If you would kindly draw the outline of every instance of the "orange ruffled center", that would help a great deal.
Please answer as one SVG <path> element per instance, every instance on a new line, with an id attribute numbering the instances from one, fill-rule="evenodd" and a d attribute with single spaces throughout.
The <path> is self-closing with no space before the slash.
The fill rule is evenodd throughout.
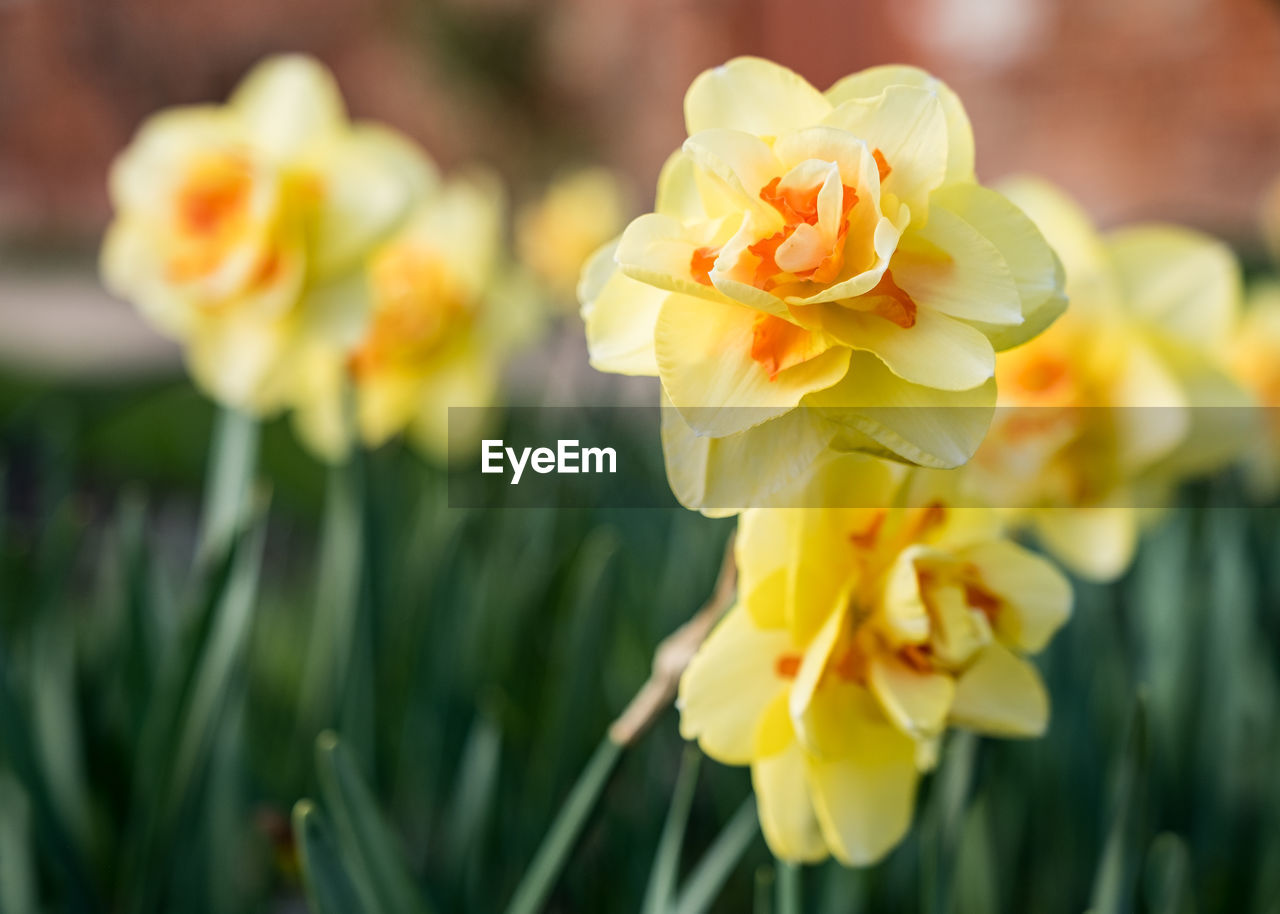
<path id="1" fill-rule="evenodd" d="M 948 510 L 938 502 L 908 512 L 900 522 L 888 523 L 888 511 L 877 511 L 865 526 L 847 534 L 862 584 L 855 589 L 849 625 L 833 652 L 824 675 L 866 686 L 872 658 L 893 656 L 920 674 L 931 673 L 946 665 L 938 657 L 932 638 L 916 643 L 902 644 L 882 630 L 880 614 L 874 608 L 883 591 L 883 578 L 905 547 L 928 540 L 947 520 Z M 965 604 L 994 626 L 1003 608 L 1002 600 L 984 585 L 980 570 L 972 564 L 943 562 L 917 571 L 921 593 L 935 633 L 943 627 L 942 617 L 933 597 L 937 587 L 959 587 Z M 797 676 L 803 657 L 795 651 L 784 651 L 775 657 L 773 674 L 789 681 Z"/>
<path id="2" fill-rule="evenodd" d="M 385 368 L 409 369 L 427 362 L 455 331 L 469 323 L 471 315 L 470 301 L 445 265 L 435 254 L 410 245 L 399 245 L 385 251 L 375 259 L 370 269 L 370 279 L 374 300 L 372 323 L 364 339 L 351 355 L 348 367 L 357 380 Z"/>
<path id="3" fill-rule="evenodd" d="M 755 262 L 751 277 L 752 285 L 767 292 L 786 284 L 800 282 L 829 283 L 837 279 L 844 265 L 849 215 L 860 199 L 854 188 L 842 183 L 836 164 L 810 160 L 783 177 L 775 177 L 761 189 L 759 197 L 773 207 L 785 221 L 782 228 L 746 247 L 738 263 L 749 257 Z M 805 361 L 821 351 L 808 331 L 784 319 L 763 313 L 755 319 L 749 355 L 775 379 L 781 371 Z M 895 282 L 887 270 L 878 284 L 866 294 L 874 301 L 871 311 L 905 329 L 915 326 L 917 305 Z M 722 249 L 718 246 L 700 246 L 691 254 L 690 273 L 698 283 L 712 287 L 711 272 Z M 873 153 L 881 183 L 893 170 L 878 148 Z"/>

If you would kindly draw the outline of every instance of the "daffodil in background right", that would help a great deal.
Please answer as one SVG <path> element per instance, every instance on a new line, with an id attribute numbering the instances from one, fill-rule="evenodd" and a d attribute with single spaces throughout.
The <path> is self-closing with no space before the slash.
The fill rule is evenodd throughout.
<path id="1" fill-rule="evenodd" d="M 1253 399 L 1232 374 L 1228 353 L 1242 313 L 1240 267 L 1227 245 L 1198 232 L 1172 225 L 1137 225 L 1100 233 L 1081 209 L 1060 190 L 1038 179 L 1024 178 L 1003 183 L 1002 190 L 1034 220 L 1064 262 L 1070 308 L 1046 333 L 997 357 L 998 408 L 989 433 L 973 460 L 956 474 L 968 495 L 1001 511 L 1010 522 L 1033 529 L 1044 545 L 1079 575 L 1098 580 L 1114 579 L 1130 565 L 1144 522 L 1170 503 L 1178 483 L 1229 464 L 1245 449 L 1257 425 Z"/>

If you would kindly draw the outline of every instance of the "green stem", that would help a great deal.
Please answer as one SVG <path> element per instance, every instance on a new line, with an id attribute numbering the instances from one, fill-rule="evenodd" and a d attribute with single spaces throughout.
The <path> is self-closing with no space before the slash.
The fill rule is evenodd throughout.
<path id="1" fill-rule="evenodd" d="M 209 463 L 206 472 L 204 503 L 197 556 L 198 564 L 206 567 L 225 553 L 235 535 L 245 524 L 250 512 L 252 479 L 256 470 L 259 443 L 259 425 L 255 417 L 225 406 L 218 414 L 211 444 Z"/>
<path id="2" fill-rule="evenodd" d="M 667 817 L 659 843 L 641 911 L 647 914 L 662 914 L 670 909 L 670 905 L 678 875 L 678 869 L 686 826 L 694 795 L 702 754 L 696 745 L 689 744 L 685 749 Z"/>
<path id="3" fill-rule="evenodd" d="M 515 892 L 507 910 L 508 914 L 535 914 L 542 909 L 566 864 L 571 851 L 623 751 L 624 746 L 607 736 L 602 741 L 577 780 Z"/>
<path id="4" fill-rule="evenodd" d="M 779 914 L 800 914 L 803 909 L 802 898 L 802 870 L 797 864 L 779 859 L 776 863 L 777 883 L 777 900 L 776 909 Z"/>
<path id="5" fill-rule="evenodd" d="M 678 895 L 673 910 L 678 914 L 699 914 L 709 909 L 727 880 L 759 833 L 754 797 L 748 797 L 702 858 Z"/>

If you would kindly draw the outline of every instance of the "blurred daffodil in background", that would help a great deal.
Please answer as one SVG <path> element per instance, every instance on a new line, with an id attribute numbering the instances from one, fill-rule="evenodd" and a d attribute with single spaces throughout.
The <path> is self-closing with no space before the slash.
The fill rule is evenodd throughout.
<path id="1" fill-rule="evenodd" d="M 372 250 L 363 267 L 372 305 L 362 335 L 348 346 L 320 345 L 312 348 L 298 379 L 295 420 L 303 440 L 327 459 L 341 459 L 356 440 L 374 448 L 403 432 L 425 453 L 438 461 L 448 458 L 449 407 L 486 407 L 495 404 L 504 359 L 529 330 L 530 316 L 518 307 L 520 298 L 504 295 L 506 197 L 495 175 L 474 169 L 432 186 L 399 234 Z M 455 413 L 455 422 L 471 416 L 474 425 L 482 412 Z M 468 440 L 466 430 L 454 429 L 459 441 Z"/>
<path id="2" fill-rule="evenodd" d="M 1095 579 L 1112 579 L 1129 567 L 1143 517 L 1167 503 L 1179 481 L 1229 463 L 1246 444 L 1253 426 L 1249 395 L 1230 377 L 1226 354 L 1239 316 L 1241 297 L 1239 266 L 1227 246 L 1195 231 L 1169 225 L 1141 225 L 1099 234 L 1079 208 L 1057 189 L 1032 178 L 1004 184 L 1004 191 L 1034 219 L 1064 261 L 1071 305 L 1066 314 L 1041 336 L 998 357 L 996 371 L 1001 409 L 974 460 L 960 472 L 980 503 L 991 504 L 1031 525 L 1049 548 L 1076 572 Z"/>
<path id="3" fill-rule="evenodd" d="M 753 509 L 741 515 L 736 553 L 740 579 L 737 602 L 699 651 L 681 680 L 681 732 L 721 762 L 751 766 L 762 828 L 773 852 L 784 860 L 813 861 L 833 855 L 846 864 L 865 865 L 879 860 L 904 836 L 910 824 L 918 778 L 936 763 L 941 736 L 950 725 L 999 736 L 1029 737 L 1041 734 L 1048 724 L 1048 698 L 1039 674 L 1025 657 L 1041 650 L 1070 614 L 1071 586 L 1051 564 L 1002 536 L 993 511 L 955 508 L 937 502 L 919 508 Z M 869 461 L 867 475 L 887 472 Z"/>
<path id="4" fill-rule="evenodd" d="M 594 166 L 566 172 L 553 180 L 540 197 L 524 206 L 519 213 L 515 227 L 516 252 L 521 262 L 544 289 L 552 310 L 557 311 L 574 308 L 576 287 L 584 265 L 592 254 L 621 231 L 632 211 L 629 197 L 618 175 L 606 167 Z"/>
<path id="5" fill-rule="evenodd" d="M 973 135 L 960 101 L 950 89 L 921 70 L 897 66 L 874 68 L 843 79 L 824 94 L 781 65 L 741 57 L 698 76 L 684 99 L 688 138 L 662 169 L 654 212 L 641 216 L 587 265 L 579 288 L 592 364 L 602 371 L 658 376 L 674 413 L 664 436 L 668 473 L 677 496 L 689 508 L 740 509 L 791 480 L 798 462 L 735 459 L 743 453 L 770 453 L 766 437 L 806 435 L 824 450 L 877 452 L 919 465 L 951 467 L 965 463 L 982 439 L 995 398 L 995 353 L 1033 337 L 1052 322 L 1064 307 L 1061 266 L 1036 227 L 1006 198 L 975 183 Z M 708 505 L 704 482 L 717 478 L 727 498 Z M 786 431 L 773 424 L 804 406 Z"/>
<path id="6" fill-rule="evenodd" d="M 102 276 L 111 292 L 130 301 L 162 331 L 182 342 L 191 372 L 198 384 L 220 403 L 255 414 L 272 413 L 288 404 L 301 357 L 314 343 L 353 343 L 363 330 L 367 308 L 363 270 L 368 251 L 395 232 L 432 180 L 432 167 L 408 140 L 385 128 L 349 122 L 333 76 L 316 61 L 298 55 L 268 59 L 248 75 L 227 104 L 175 108 L 150 117 L 112 168 L 109 188 L 116 214 L 101 251 Z"/>
<path id="7" fill-rule="evenodd" d="M 1245 455 L 1245 469 L 1250 483 L 1259 497 L 1272 498 L 1280 487 L 1280 282 L 1269 280 L 1259 283 L 1250 290 L 1247 307 L 1231 345 L 1230 364 L 1233 375 L 1253 396 L 1261 409 L 1263 434 L 1251 442 Z"/>

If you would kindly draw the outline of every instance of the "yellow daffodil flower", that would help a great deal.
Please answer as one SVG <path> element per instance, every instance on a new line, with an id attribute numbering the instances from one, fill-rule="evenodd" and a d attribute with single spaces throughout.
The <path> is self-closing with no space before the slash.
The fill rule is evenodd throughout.
<path id="1" fill-rule="evenodd" d="M 669 478 L 684 505 L 721 511 L 753 505 L 791 469 L 758 457 L 742 463 L 737 455 L 770 452 L 767 438 L 801 432 L 826 451 L 872 451 L 916 464 L 947 468 L 967 461 L 982 438 L 995 400 L 994 354 L 1040 333 L 1064 308 L 1060 264 L 1034 225 L 1003 196 L 974 182 L 972 130 L 956 94 L 930 75 L 909 67 L 880 67 L 849 76 L 823 94 L 789 70 L 760 59 L 740 58 L 698 76 L 684 100 L 688 138 L 662 169 L 654 212 L 641 216 L 587 264 L 579 290 L 592 364 L 601 371 L 658 376 L 673 413 L 663 434 Z M 708 504 L 707 478 L 726 491 L 727 500 Z M 787 433 L 775 425 L 801 406 Z"/>
<path id="2" fill-rule="evenodd" d="M 1042 734 L 1048 721 L 1048 699 L 1039 674 L 1024 656 L 1041 650 L 1070 613 L 1071 586 L 1051 564 L 1000 536 L 992 511 L 955 509 L 936 503 L 921 508 L 755 509 L 742 514 L 738 535 L 739 599 L 699 651 L 680 682 L 681 732 L 722 763 L 751 766 L 761 824 L 772 851 L 784 860 L 817 861 L 830 854 L 848 865 L 873 864 L 901 840 L 910 825 L 918 775 L 934 765 L 940 736 L 949 725 L 1001 736 L 1027 737 Z"/>
<path id="3" fill-rule="evenodd" d="M 298 354 L 315 340 L 352 340 L 362 325 L 366 304 L 359 275 L 367 251 L 397 227 L 431 179 L 431 167 L 407 140 L 382 127 L 350 124 L 332 76 L 318 63 L 302 56 L 271 58 L 248 75 L 227 104 L 174 108 L 151 117 L 111 168 L 110 191 L 116 215 L 102 246 L 102 273 L 110 291 L 132 302 L 160 329 L 183 343 L 194 379 L 217 400 L 258 414 L 282 408 L 289 395 Z"/>
<path id="4" fill-rule="evenodd" d="M 607 168 L 591 167 L 571 172 L 555 179 L 540 199 L 523 208 L 516 222 L 517 253 L 521 261 L 544 287 L 555 308 L 562 308 L 573 301 L 575 289 L 584 264 L 592 254 L 621 231 L 631 210 L 627 196 L 616 175 Z"/>
<path id="5" fill-rule="evenodd" d="M 325 458 L 343 458 L 355 436 L 372 448 L 403 432 L 428 455 L 443 461 L 448 451 L 449 407 L 485 407 L 494 403 L 504 354 L 516 320 L 508 320 L 499 307 L 504 296 L 496 295 L 503 251 L 504 194 L 494 176 L 476 172 L 449 180 L 430 192 L 400 233 L 371 253 L 363 270 L 372 302 L 369 319 L 362 336 L 349 347 L 314 347 L 307 358 L 296 396 L 295 420 L 303 440 Z M 349 388 L 354 401 L 354 429 L 344 414 L 344 397 Z M 479 415 L 469 411 L 454 417 Z"/>
<path id="6" fill-rule="evenodd" d="M 998 357 L 996 372 L 1001 408 L 974 460 L 960 472 L 984 501 L 1021 515 L 1056 555 L 1078 573 L 1099 580 L 1113 579 L 1128 567 L 1136 546 L 1141 518 L 1160 507 L 1180 480 L 1228 462 L 1248 438 L 1248 397 L 1227 375 L 1223 356 L 1239 313 L 1240 270 L 1226 245 L 1191 230 L 1165 225 L 1134 226 L 1099 235 L 1085 215 L 1058 190 L 1026 178 L 1006 185 L 1003 190 L 1034 219 L 1064 261 L 1071 307 L 1055 325 L 1033 340 Z"/>

